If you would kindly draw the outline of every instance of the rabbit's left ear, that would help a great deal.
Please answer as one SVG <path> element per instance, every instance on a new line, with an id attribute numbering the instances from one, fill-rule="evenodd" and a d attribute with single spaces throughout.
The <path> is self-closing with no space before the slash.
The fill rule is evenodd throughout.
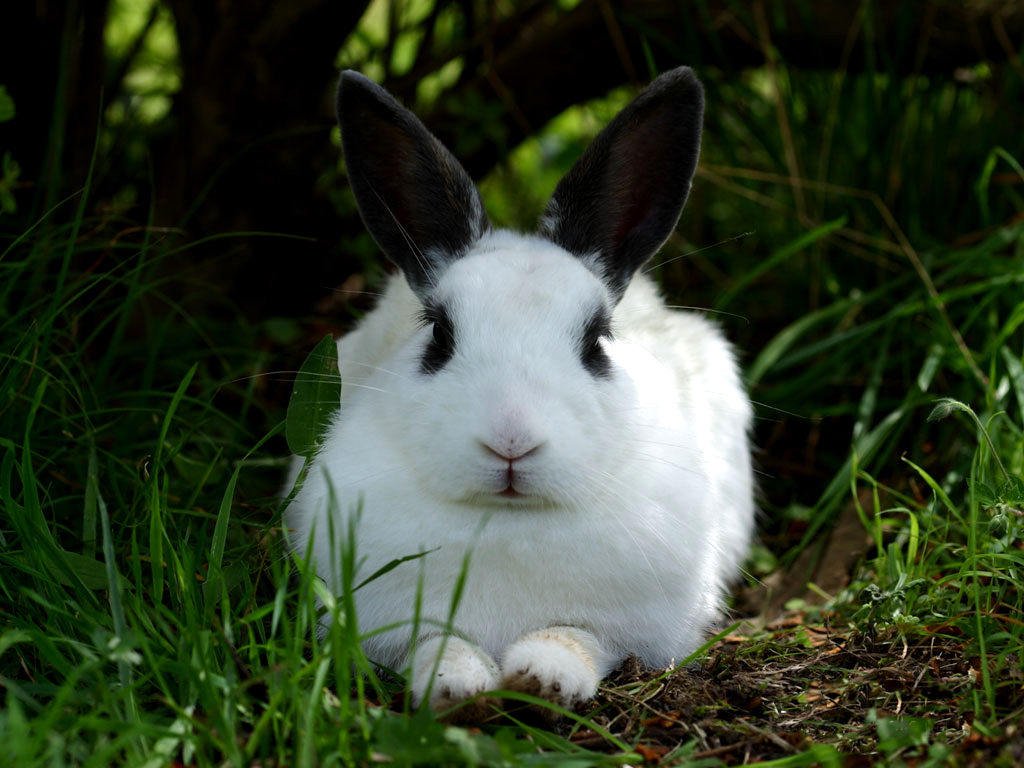
<path id="1" fill-rule="evenodd" d="M 412 289 L 424 299 L 445 267 L 464 254 L 490 226 L 478 191 L 463 167 L 415 116 L 378 85 L 357 71 L 342 72 L 337 92 L 337 108 L 347 172 L 364 223 L 382 250 L 403 272 Z"/>
<path id="2" fill-rule="evenodd" d="M 541 231 L 551 240 L 583 260 L 604 281 L 616 299 L 621 298 L 635 271 L 659 249 L 675 228 L 689 191 L 699 155 L 703 110 L 703 88 L 690 68 L 681 66 L 658 77 L 631 102 L 600 133 L 557 186 L 541 223 Z"/>

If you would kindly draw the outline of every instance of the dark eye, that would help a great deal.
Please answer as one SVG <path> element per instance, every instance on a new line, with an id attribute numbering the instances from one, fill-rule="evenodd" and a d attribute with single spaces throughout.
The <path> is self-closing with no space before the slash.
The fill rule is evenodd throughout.
<path id="1" fill-rule="evenodd" d="M 583 367 L 596 378 L 607 378 L 611 372 L 611 361 L 607 355 L 601 343 L 602 338 L 611 338 L 610 323 L 607 313 L 602 309 L 594 314 L 584 328 L 581 340 L 580 357 Z"/>
<path id="2" fill-rule="evenodd" d="M 424 322 L 432 324 L 432 336 L 424 351 L 421 363 L 421 371 L 426 374 L 434 374 L 440 371 L 454 353 L 455 347 L 455 340 L 454 329 L 449 316 L 443 307 L 434 306 L 426 309 L 423 314 Z"/>

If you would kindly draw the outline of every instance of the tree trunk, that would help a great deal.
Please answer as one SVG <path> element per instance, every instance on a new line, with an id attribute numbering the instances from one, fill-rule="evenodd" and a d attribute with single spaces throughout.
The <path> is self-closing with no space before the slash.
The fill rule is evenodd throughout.
<path id="1" fill-rule="evenodd" d="M 155 147 L 159 217 L 163 224 L 184 227 L 189 233 L 250 232 L 284 233 L 316 239 L 312 242 L 257 236 L 218 242 L 203 249 L 196 261 L 217 277 L 218 289 L 228 291 L 251 310 L 289 313 L 308 310 L 311 286 L 333 286 L 349 271 L 330 257 L 336 231 L 335 208 L 317 183 L 324 171 L 338 163 L 338 153 L 328 140 L 334 121 L 332 97 L 337 52 L 367 7 L 369 0 L 310 0 L 231 2 L 200 0 L 166 0 L 173 13 L 179 43 L 182 86 L 172 108 L 173 132 Z M 238 253 L 237 264 L 224 263 L 224 252 Z"/>
<path id="2" fill-rule="evenodd" d="M 0 84 L 4 85 L 15 102 L 16 117 L 0 126 L 0 154 L 8 151 L 21 168 L 20 181 L 23 185 L 17 190 L 18 215 L 6 225 L 23 230 L 66 194 L 84 186 L 95 144 L 105 67 L 103 31 L 107 12 L 107 0 L 59 3 L 44 0 L 8 2 L 0 13 L 0 27 L 3 31 L 0 47 Z"/>

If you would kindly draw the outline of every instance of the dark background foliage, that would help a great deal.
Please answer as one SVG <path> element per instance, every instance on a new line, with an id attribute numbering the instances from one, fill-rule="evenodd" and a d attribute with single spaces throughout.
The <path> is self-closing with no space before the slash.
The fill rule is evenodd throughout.
<path id="1" fill-rule="evenodd" d="M 871 370 L 885 336 L 877 332 L 895 297 L 919 289 L 922 264 L 951 243 L 970 244 L 1020 214 L 1019 178 L 1003 165 L 992 172 L 993 148 L 1024 157 L 1021 45 L 1024 3 L 868 2 L 609 0 L 550 2 L 260 0 L 256 2 L 31 2 L 6 3 L 1 13 L 0 78 L 17 106 L 17 118 L 0 125 L 0 151 L 9 151 L 21 170 L 2 229 L 13 237 L 90 181 L 86 209 L 94 241 L 130 242 L 154 233 L 180 248 L 160 265 L 166 294 L 196 318 L 262 323 L 274 318 L 306 318 L 306 333 L 275 353 L 291 369 L 324 326 L 342 329 L 366 302 L 348 290 L 371 286 L 382 265 L 347 192 L 333 125 L 333 90 L 339 64 L 365 70 L 416 111 L 479 180 L 498 223 L 529 229 L 554 182 L 618 105 L 656 72 L 685 62 L 697 70 L 709 91 L 704 146 L 698 181 L 678 231 L 662 253 L 659 274 L 673 302 L 715 309 L 749 364 L 782 329 L 824 310 L 827 321 L 807 333 L 800 353 L 754 368 L 753 395 L 762 405 L 757 437 L 768 509 L 815 504 L 866 419 L 861 395 L 872 376 L 878 377 L 876 411 L 898 403 L 927 353 L 933 331 L 900 334 L 883 372 Z M 942 328 L 942 307 L 907 313 L 901 322 Z M 173 42 L 172 54 L 154 60 L 153 41 L 162 26 Z M 108 252 L 73 256 L 78 270 L 101 269 Z M 142 67 L 166 73 L 162 83 L 141 86 L 135 76 Z M 839 358 L 822 354 L 847 332 L 852 346 Z M 125 43 L 111 45 L 111 26 L 131 27 Z M 46 219 L 52 228 L 73 215 L 67 204 Z M 155 118 L 149 109 L 156 98 L 168 102 Z M 133 27 L 123 20 L 128 8 L 139 17 Z M 270 394 L 281 403 L 284 385 Z"/>
<path id="2" fill-rule="evenodd" d="M 96 157 L 94 206 L 110 200 L 127 184 L 135 186 L 135 216 L 152 207 L 153 224 L 183 228 L 190 238 L 230 231 L 286 232 L 313 238 L 315 242 L 290 246 L 286 261 L 278 242 L 247 241 L 233 259 L 220 259 L 205 273 L 209 281 L 228 291 L 253 315 L 305 313 L 313 300 L 361 266 L 343 245 L 359 228 L 350 208 L 339 213 L 331 197 L 343 181 L 332 176 L 338 151 L 330 142 L 336 62 L 371 70 L 394 95 L 419 109 L 427 125 L 458 155 L 473 176 L 481 180 L 519 144 L 570 106 L 649 79 L 652 73 L 684 62 L 696 68 L 709 85 L 708 136 L 710 160 L 735 159 L 746 165 L 878 191 L 910 234 L 919 228 L 906 209 L 926 208 L 951 236 L 984 225 L 968 198 L 976 159 L 971 149 L 934 141 L 938 127 L 902 125 L 914 108 L 945 84 L 956 84 L 945 96 L 959 103 L 938 120 L 975 122 L 977 147 L 1020 142 L 1019 96 L 1021 75 L 1016 50 L 1024 25 L 1021 3 L 896 2 L 758 3 L 587 0 L 578 3 L 452 1 L 387 4 L 387 36 L 368 43 L 358 29 L 369 1 L 304 0 L 236 3 L 177 0 L 148 4 L 146 24 L 118 59 L 103 45 L 111 7 L 108 0 L 60 3 L 30 1 L 6 4 L 0 19 L 8 33 L 0 50 L 0 73 L 18 108 L 18 119 L 3 126 L 2 146 L 13 151 L 22 168 L 21 217 L 6 222 L 8 232 L 33 221 L 53 202 L 83 186 L 100 130 L 112 132 Z M 824 89 L 839 72 L 844 80 L 831 96 L 842 122 L 832 121 L 832 167 L 794 168 L 786 152 L 820 142 L 824 103 L 784 102 L 791 136 L 753 134 L 770 99 L 751 98 L 749 70 L 771 71 L 784 60 L 788 79 L 818 78 L 812 87 Z M 166 63 L 180 78 L 168 112 L 154 125 L 125 120 L 115 129 L 101 124 L 105 110 L 138 96 L 126 79 L 159 14 L 169 14 L 178 46 L 177 59 Z M 683 231 L 701 245 L 738 232 L 700 210 L 687 216 Z M 888 120 L 842 113 L 850 89 L 873 88 L 877 108 Z M 792 189 L 799 226 L 820 215 L 813 190 Z M 426 97 L 420 84 L 455 62 L 458 71 Z M 901 153 L 920 154 L 918 167 L 893 167 L 890 179 L 884 169 Z M 748 146 L 716 148 L 716 142 L 739 140 Z M 729 197 L 718 194 L 718 207 L 735 204 Z M 905 204 L 924 195 L 927 207 Z M 981 78 L 972 67 L 989 64 Z"/>

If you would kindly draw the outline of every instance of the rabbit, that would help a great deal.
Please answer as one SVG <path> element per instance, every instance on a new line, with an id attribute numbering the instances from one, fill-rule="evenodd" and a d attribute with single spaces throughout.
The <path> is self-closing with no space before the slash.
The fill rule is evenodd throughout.
<path id="1" fill-rule="evenodd" d="M 753 535 L 755 512 L 749 438 L 752 412 L 731 347 L 717 326 L 701 315 L 669 309 L 642 268 L 673 232 L 691 186 L 700 148 L 704 89 L 690 68 L 680 67 L 660 75 L 603 129 L 557 186 L 534 235 L 492 228 L 479 193 L 462 166 L 410 111 L 363 74 L 345 70 L 338 86 L 337 107 L 348 177 L 366 228 L 399 271 L 390 278 L 378 303 L 337 345 L 343 396 L 302 487 L 284 513 L 292 547 L 301 557 L 308 553 L 329 590 L 341 591 L 341 542 L 355 546 L 360 563 L 356 583 L 397 559 L 421 553 L 353 592 L 365 654 L 384 669 L 407 670 L 413 702 L 443 713 L 461 704 L 471 720 L 489 710 L 488 690 L 526 691 L 565 709 L 594 697 L 601 679 L 632 653 L 651 668 L 664 668 L 685 661 L 721 617 L 725 589 L 739 574 Z"/>

